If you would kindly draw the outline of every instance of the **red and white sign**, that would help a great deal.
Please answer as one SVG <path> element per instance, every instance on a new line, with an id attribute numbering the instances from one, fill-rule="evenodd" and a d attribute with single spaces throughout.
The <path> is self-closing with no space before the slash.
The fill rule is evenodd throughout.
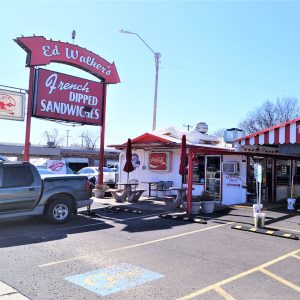
<path id="1" fill-rule="evenodd" d="M 152 171 L 166 172 L 170 171 L 170 152 L 150 152 L 149 157 L 149 169 Z"/>
<path id="2" fill-rule="evenodd" d="M 51 170 L 57 174 L 66 174 L 66 165 L 65 161 L 61 160 L 48 160 L 47 163 L 47 168 Z"/>
<path id="3" fill-rule="evenodd" d="M 7 90 L 0 90 L 0 119 L 7 119 L 12 120 L 23 121 L 24 119 L 24 109 L 25 95 L 24 93 L 20 93 L 14 92 Z"/>
<path id="4" fill-rule="evenodd" d="M 25 50 L 28 54 L 26 62 L 26 66 L 38 66 L 51 64 L 51 62 L 62 63 L 74 66 L 88 72 L 101 79 L 105 79 L 105 83 L 119 83 L 120 81 L 117 70 L 114 63 L 110 63 L 98 55 L 88 50 L 75 45 L 58 41 L 46 40 L 46 38 L 42 36 L 33 36 L 31 37 L 19 37 L 15 39 L 15 42 Z"/>
<path id="5" fill-rule="evenodd" d="M 41 118 L 54 119 L 93 125 L 102 125 L 103 91 L 103 84 L 96 82 L 44 69 L 37 69 L 35 75 L 34 99 L 33 116 Z"/>

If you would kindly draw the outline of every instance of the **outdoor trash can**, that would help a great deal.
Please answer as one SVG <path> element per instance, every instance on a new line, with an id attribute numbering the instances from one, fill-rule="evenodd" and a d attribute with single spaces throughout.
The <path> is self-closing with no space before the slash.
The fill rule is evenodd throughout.
<path id="1" fill-rule="evenodd" d="M 265 224 L 265 213 L 254 213 L 254 224 L 255 228 L 263 228 Z"/>

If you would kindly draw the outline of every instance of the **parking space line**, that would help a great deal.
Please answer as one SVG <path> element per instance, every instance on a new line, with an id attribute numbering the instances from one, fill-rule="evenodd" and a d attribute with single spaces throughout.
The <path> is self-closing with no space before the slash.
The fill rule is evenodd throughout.
<path id="1" fill-rule="evenodd" d="M 229 294 L 223 289 L 219 286 L 217 286 L 213 289 L 217 292 L 225 299 L 228 300 L 237 300 Z"/>
<path id="2" fill-rule="evenodd" d="M 196 233 L 213 229 L 224 226 L 234 223 L 235 222 L 229 222 L 227 223 L 221 224 L 214 226 L 204 228 L 188 232 L 180 234 L 167 237 L 159 239 L 146 242 L 138 244 L 127 246 L 111 250 L 108 251 L 109 253 L 114 252 L 120 251 L 143 246 L 168 240 L 180 237 L 185 236 Z"/>
<path id="3" fill-rule="evenodd" d="M 85 256 L 81 256 L 70 258 L 68 259 L 55 261 L 39 265 L 37 266 L 41 267 L 41 268 L 50 266 L 64 263 L 69 262 L 76 260 L 80 260 L 86 258 L 87 258 L 91 255 L 83 255 Z"/>
<path id="4" fill-rule="evenodd" d="M 297 291 L 298 292 L 300 292 L 300 287 L 294 284 L 279 276 L 263 268 L 261 268 L 260 271 L 265 274 L 269 276 L 279 282 Z"/>
<path id="5" fill-rule="evenodd" d="M 229 225 L 235 223 L 233 222 L 229 222 L 227 223 L 221 224 L 209 227 L 207 227 L 192 231 L 167 237 L 142 243 L 132 245 L 118 248 L 102 252 L 102 254 L 105 253 L 110 253 L 129 249 L 134 248 L 141 247 L 147 245 L 156 243 L 185 236 L 201 232 L 218 228 L 224 226 Z M 71 258 L 64 260 L 60 260 L 47 263 L 39 265 L 38 266 L 42 268 L 43 267 L 51 266 L 63 263 L 81 259 L 86 258 L 90 256 L 95 256 L 94 252 L 93 254 L 89 255 L 87 255 Z"/>
<path id="6" fill-rule="evenodd" d="M 300 251 L 300 249 L 298 249 L 293 251 L 279 257 L 275 259 L 265 263 L 261 265 L 248 270 L 240 273 L 231 277 L 227 278 L 223 280 L 210 285 L 199 290 L 186 295 L 182 297 L 177 299 L 178 300 L 186 300 L 191 299 L 207 292 L 221 286 L 251 274 L 267 267 L 285 259 L 296 254 Z"/>
<path id="7" fill-rule="evenodd" d="M 291 256 L 298 259 L 300 259 L 300 256 L 295 254 Z"/>

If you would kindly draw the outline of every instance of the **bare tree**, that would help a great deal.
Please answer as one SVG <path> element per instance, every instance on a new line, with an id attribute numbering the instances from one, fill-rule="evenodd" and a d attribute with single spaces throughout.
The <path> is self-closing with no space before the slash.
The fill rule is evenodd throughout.
<path id="1" fill-rule="evenodd" d="M 45 131 L 43 134 L 43 135 L 46 140 L 47 146 L 50 147 L 54 147 L 61 146 L 63 142 L 63 138 L 58 136 L 58 131 L 57 129 L 53 129 L 52 132 L 48 131 Z"/>
<path id="2" fill-rule="evenodd" d="M 82 147 L 89 150 L 95 150 L 97 147 L 97 141 L 99 144 L 99 140 L 100 136 L 96 136 L 96 134 L 91 132 L 87 130 L 81 133 L 83 134 L 80 135 L 81 139 L 81 147 Z"/>
<path id="3" fill-rule="evenodd" d="M 213 135 L 224 138 L 224 135 L 226 131 L 226 128 L 218 128 L 220 129 L 216 129 L 213 133 Z"/>
<path id="4" fill-rule="evenodd" d="M 272 103 L 271 101 L 265 101 L 262 106 L 257 108 L 253 111 L 248 113 L 248 114 L 244 120 L 240 121 L 239 127 L 244 130 L 246 134 L 253 133 L 267 128 L 293 119 L 299 117 L 300 113 L 300 109 L 297 98 L 291 97 L 285 97 L 281 98 L 277 98 L 276 103 Z"/>

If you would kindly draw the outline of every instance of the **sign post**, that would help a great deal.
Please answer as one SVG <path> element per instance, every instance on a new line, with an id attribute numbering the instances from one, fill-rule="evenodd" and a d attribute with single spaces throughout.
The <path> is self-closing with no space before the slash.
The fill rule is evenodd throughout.
<path id="1" fill-rule="evenodd" d="M 258 203 L 253 205 L 254 221 L 255 227 L 264 227 L 265 215 L 262 211 L 261 197 L 262 191 L 262 165 L 256 163 L 255 165 L 254 163 L 254 174 L 256 181 L 257 202 Z"/>
<path id="2" fill-rule="evenodd" d="M 101 126 L 101 130 L 99 166 L 99 184 L 103 184 L 104 147 L 106 103 L 106 85 L 119 83 L 120 81 L 117 70 L 114 63 L 110 63 L 98 55 L 84 48 L 71 44 L 58 41 L 47 40 L 42 36 L 31 36 L 29 37 L 18 37 L 14 41 L 27 52 L 26 66 L 30 68 L 29 90 L 24 151 L 24 160 L 29 161 L 29 152 L 31 120 L 32 116 L 49 120 L 56 119 L 62 122 L 70 122 L 84 124 Z M 95 82 L 81 78 L 76 77 L 47 70 L 35 69 L 36 66 L 49 65 L 51 62 L 60 63 L 73 66 L 89 73 L 100 79 L 101 82 Z"/>

